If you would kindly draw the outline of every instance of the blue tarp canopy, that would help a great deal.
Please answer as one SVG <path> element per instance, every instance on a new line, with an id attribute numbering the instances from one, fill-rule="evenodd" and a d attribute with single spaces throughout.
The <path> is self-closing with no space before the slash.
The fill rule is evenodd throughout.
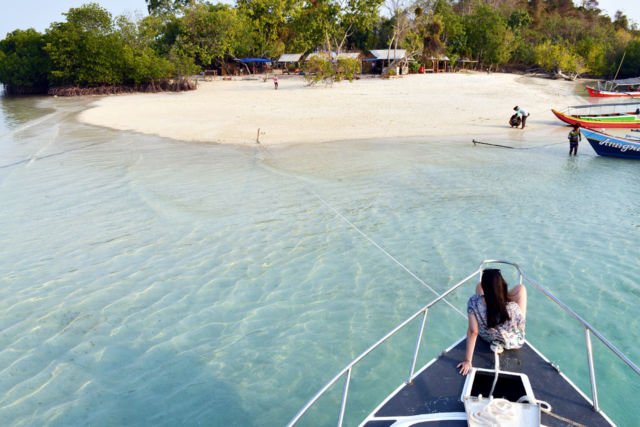
<path id="1" fill-rule="evenodd" d="M 238 61 L 244 63 L 268 63 L 272 62 L 272 60 L 267 58 L 239 58 Z"/>

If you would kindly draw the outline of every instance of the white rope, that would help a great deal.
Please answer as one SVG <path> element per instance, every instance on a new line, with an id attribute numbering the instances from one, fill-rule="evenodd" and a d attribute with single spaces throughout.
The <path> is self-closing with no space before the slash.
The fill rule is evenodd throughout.
<path id="1" fill-rule="evenodd" d="M 494 379 L 489 395 L 490 399 L 492 397 L 498 380 L 500 368 L 500 363 L 499 354 L 503 351 L 502 346 L 498 343 L 494 342 L 491 346 L 494 353 L 494 371 L 495 369 Z"/>
<path id="2" fill-rule="evenodd" d="M 421 284 L 432 292 L 434 295 L 439 296 L 440 294 L 423 280 L 376 242 L 325 200 L 316 192 L 307 185 L 304 187 L 323 204 L 363 237 L 399 266 L 412 277 Z M 465 318 L 467 316 L 459 310 L 459 309 L 446 300 L 444 302 Z M 305 184 L 307 184 L 303 178 L 295 175 L 288 175 Z M 265 147 L 262 144 L 259 149 L 271 155 L 270 151 Z"/>
<path id="3" fill-rule="evenodd" d="M 434 295 L 439 296 L 440 294 L 414 273 L 407 267 L 382 247 L 374 240 L 365 233 L 341 213 L 327 202 L 318 194 L 313 189 L 308 189 L 308 191 L 321 201 L 324 205 L 332 211 L 341 219 L 345 222 L 368 241 L 404 270 L 412 277 L 433 293 Z M 464 317 L 465 316 L 460 310 L 445 299 L 444 302 Z"/>
<path id="4" fill-rule="evenodd" d="M 494 426 L 513 425 L 513 418 L 516 416 L 514 404 L 505 399 L 488 399 L 488 403 L 479 410 L 469 412 L 469 426 Z M 480 402 L 482 402 L 482 398 L 480 397 Z"/>

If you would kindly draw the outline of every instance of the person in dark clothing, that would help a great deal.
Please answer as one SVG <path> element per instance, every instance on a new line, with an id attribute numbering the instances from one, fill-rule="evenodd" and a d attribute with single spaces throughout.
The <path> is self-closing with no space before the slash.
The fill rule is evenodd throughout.
<path id="1" fill-rule="evenodd" d="M 579 129 L 579 125 L 575 124 L 577 125 L 573 125 L 573 129 L 570 132 L 568 136 L 570 147 L 569 155 L 577 155 L 577 151 L 579 143 L 580 140 L 581 142 L 581 134 Z"/>

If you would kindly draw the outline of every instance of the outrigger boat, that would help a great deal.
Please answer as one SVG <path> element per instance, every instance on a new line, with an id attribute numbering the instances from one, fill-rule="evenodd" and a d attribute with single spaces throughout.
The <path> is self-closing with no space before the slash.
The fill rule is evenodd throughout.
<path id="1" fill-rule="evenodd" d="M 591 338 L 596 337 L 600 348 L 605 349 L 622 361 L 631 372 L 619 374 L 631 382 L 640 376 L 640 369 L 591 325 L 542 286 L 526 277 L 518 265 L 509 261 L 487 260 L 481 263 L 478 269 L 443 293 L 399 325 L 346 366 L 305 405 L 287 425 L 293 427 L 305 420 L 305 425 L 327 424 L 327 395 L 331 395 L 336 406 L 334 415 L 339 427 L 343 426 L 346 416 L 349 424 L 359 423 L 359 427 L 460 426 L 611 426 L 615 424 L 600 407 Z M 419 352 L 424 348 L 423 339 L 429 311 L 447 304 L 465 318 L 467 316 L 450 302 L 456 299 L 454 292 L 467 283 L 475 287 L 484 268 L 497 265 L 513 269 L 520 283 L 525 283 L 529 289 L 535 289 L 555 304 L 584 330 L 586 359 L 591 392 L 589 397 L 554 364 L 527 340 L 524 346 L 517 350 L 506 350 L 501 354 L 493 351 L 489 344 L 479 339 L 476 344 L 471 372 L 466 376 L 459 375 L 456 365 L 465 358 L 466 338 L 461 338 L 416 371 Z M 370 363 L 361 363 L 369 354 L 383 352 L 385 344 L 401 354 L 407 353 L 407 363 L 413 354 L 406 379 L 379 404 L 363 405 L 375 409 L 366 416 L 368 409 L 356 408 L 357 414 L 345 414 L 355 367 L 357 373 L 376 380 L 366 385 L 358 378 L 358 389 L 368 390 L 387 380 L 387 376 L 363 370 Z M 406 347 L 397 341 L 399 336 L 405 336 L 409 324 L 420 325 L 415 344 L 409 343 Z M 320 413 L 324 422 L 314 421 L 308 412 L 313 406 L 317 417 Z M 535 308 L 530 305 L 528 317 L 535 316 Z M 444 338 L 451 334 L 436 328 L 435 335 L 443 331 Z M 388 356 L 380 364 L 387 369 Z M 624 389 L 625 384 L 617 383 L 615 388 Z M 627 384 L 627 389 L 632 389 L 637 383 Z M 429 324 L 432 330 L 436 320 L 430 320 Z M 342 385 L 342 397 L 336 394 Z M 427 331 L 428 335 L 435 338 L 434 333 Z M 320 399 L 324 405 L 317 405 Z"/>
<path id="2" fill-rule="evenodd" d="M 587 85 L 586 88 L 590 97 L 640 97 L 640 77 L 633 78 L 605 81 L 598 81 L 596 89 Z"/>
<path id="3" fill-rule="evenodd" d="M 589 104 L 569 107 L 563 111 L 552 109 L 552 112 L 561 120 L 571 125 L 577 125 L 588 128 L 640 128 L 640 102 L 631 102 L 629 103 L 601 104 Z"/>
<path id="4" fill-rule="evenodd" d="M 581 129 L 581 133 L 588 141 L 596 153 L 601 156 L 614 157 L 640 160 L 640 139 L 630 135 L 626 137 L 613 136 L 605 133 L 587 129 Z"/>

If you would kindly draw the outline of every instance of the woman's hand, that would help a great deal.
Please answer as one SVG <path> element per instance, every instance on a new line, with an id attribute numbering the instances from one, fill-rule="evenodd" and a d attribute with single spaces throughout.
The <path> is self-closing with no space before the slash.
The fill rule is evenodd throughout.
<path id="1" fill-rule="evenodd" d="M 471 361 L 467 360 L 464 360 L 457 365 L 457 368 L 459 368 L 459 373 L 464 376 L 468 374 L 468 373 L 472 367 Z"/>

